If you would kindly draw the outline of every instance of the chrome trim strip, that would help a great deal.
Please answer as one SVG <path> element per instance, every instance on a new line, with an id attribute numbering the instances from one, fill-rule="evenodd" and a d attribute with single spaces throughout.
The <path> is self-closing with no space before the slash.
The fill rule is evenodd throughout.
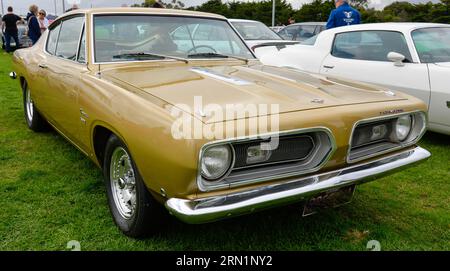
<path id="1" fill-rule="evenodd" d="M 193 224 L 211 222 L 222 219 L 245 214 L 260 210 L 304 200 L 325 191 L 337 188 L 371 181 L 396 171 L 402 168 L 426 159 L 432 154 L 419 146 L 411 149 L 373 161 L 348 167 L 338 170 L 298 179 L 281 184 L 269 185 L 246 191 L 194 200 L 190 200 L 178 198 L 170 198 L 165 205 L 169 212 L 182 221 Z"/>
<path id="2" fill-rule="evenodd" d="M 346 159 L 347 163 L 351 164 L 354 163 L 371 158 L 384 154 L 398 150 L 416 144 L 422 137 L 426 131 L 427 127 L 428 120 L 428 116 L 426 112 L 418 110 L 414 111 L 406 112 L 384 116 L 360 120 L 356 122 L 353 126 L 351 134 L 349 141 Z M 376 153 L 355 159 L 351 160 L 350 157 L 354 132 L 357 126 L 364 123 L 368 123 L 375 122 L 380 120 L 393 119 L 405 115 L 413 115 L 418 113 L 422 113 L 425 117 L 425 122 L 420 132 L 415 139 L 409 142 L 404 143 L 400 142 L 398 147 L 396 147 L 389 149 Z M 413 122 L 416 122 L 415 118 L 413 118 Z"/>
<path id="3" fill-rule="evenodd" d="M 310 128 L 305 128 L 283 131 L 274 132 L 249 136 L 240 137 L 210 142 L 203 145 L 199 152 L 198 162 L 197 185 L 200 191 L 204 192 L 227 188 L 240 186 L 282 178 L 311 173 L 320 170 L 328 161 L 337 149 L 336 141 L 330 129 L 323 127 L 312 127 Z M 263 137 L 269 137 L 275 135 L 281 136 L 307 133 L 310 132 L 322 132 L 326 133 L 331 143 L 331 149 L 327 156 L 323 158 L 323 161 L 316 167 L 305 171 L 282 174 L 265 178 L 251 179 L 237 183 L 230 184 L 228 183 L 221 183 L 217 184 L 211 183 L 211 185 L 204 185 L 201 174 L 201 160 L 204 150 L 209 147 L 215 145 L 229 144 L 239 142 L 245 142 L 254 140 Z M 225 175 L 222 179 L 226 178 L 229 175 Z"/>

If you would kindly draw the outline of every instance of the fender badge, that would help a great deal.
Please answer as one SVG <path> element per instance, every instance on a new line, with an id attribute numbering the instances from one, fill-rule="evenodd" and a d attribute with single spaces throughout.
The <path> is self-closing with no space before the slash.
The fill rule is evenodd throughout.
<path id="1" fill-rule="evenodd" d="M 316 99 L 312 99 L 311 102 L 312 103 L 323 104 L 324 103 L 324 99 L 318 98 L 314 98 Z"/>
<path id="2" fill-rule="evenodd" d="M 392 110 L 388 110 L 380 112 L 380 115 L 387 115 L 400 113 L 404 112 L 404 109 L 396 109 Z"/>

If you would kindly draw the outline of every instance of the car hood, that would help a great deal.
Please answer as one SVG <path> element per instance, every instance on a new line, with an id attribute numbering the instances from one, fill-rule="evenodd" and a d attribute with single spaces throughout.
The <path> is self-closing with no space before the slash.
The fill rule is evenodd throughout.
<path id="1" fill-rule="evenodd" d="M 401 93 L 395 92 L 369 85 L 336 78 L 330 78 L 319 75 L 309 74 L 290 69 L 265 66 L 259 63 L 255 65 L 237 66 L 226 65 L 210 66 L 198 66 L 148 67 L 130 67 L 113 69 L 102 71 L 102 77 L 126 89 L 137 88 L 183 110 L 190 108 L 192 114 L 201 119 L 206 123 L 235 119 L 238 117 L 224 115 L 219 119 L 215 118 L 214 121 L 205 116 L 200 108 L 210 105 L 217 105 L 224 109 L 229 105 L 278 105 L 280 113 L 356 104 L 381 102 L 408 99 Z M 250 112 L 244 117 L 252 117 L 268 114 L 261 112 Z M 194 106 L 199 104 L 199 96 L 203 107 Z"/>

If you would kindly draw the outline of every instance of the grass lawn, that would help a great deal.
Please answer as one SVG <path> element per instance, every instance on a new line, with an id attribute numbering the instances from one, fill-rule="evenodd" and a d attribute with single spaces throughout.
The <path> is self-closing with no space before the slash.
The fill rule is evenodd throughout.
<path id="1" fill-rule="evenodd" d="M 100 170 L 71 145 L 55 132 L 37 134 L 27 129 L 23 115 L 21 92 L 17 81 L 13 81 L 7 76 L 11 70 L 10 56 L 1 52 L 0 59 L 0 250 L 66 250 L 67 241 L 74 240 L 80 241 L 82 250 L 365 250 L 368 240 L 379 240 L 382 250 L 450 250 L 450 137 L 428 132 L 419 144 L 432 152 L 432 157 L 427 162 L 372 183 L 359 186 L 352 203 L 337 209 L 329 210 L 314 216 L 302 218 L 300 206 L 296 205 L 275 209 L 226 221 L 203 225 L 187 225 L 173 219 L 162 234 L 143 240 L 136 240 L 125 237 L 115 226 L 109 212 Z"/>

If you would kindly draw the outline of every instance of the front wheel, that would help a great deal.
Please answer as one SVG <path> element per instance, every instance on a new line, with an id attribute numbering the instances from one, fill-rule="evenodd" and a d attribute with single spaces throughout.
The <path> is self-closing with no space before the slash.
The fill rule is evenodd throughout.
<path id="1" fill-rule="evenodd" d="M 164 211 L 161 205 L 154 200 L 144 184 L 142 179 L 126 146 L 117 136 L 112 135 L 108 140 L 105 152 L 105 156 L 103 170 L 110 211 L 116 224 L 123 233 L 132 237 L 142 237 L 158 231 L 165 221 Z"/>
<path id="2" fill-rule="evenodd" d="M 25 119 L 29 128 L 34 131 L 36 132 L 40 132 L 46 130 L 47 126 L 47 122 L 46 121 L 41 115 L 38 111 L 35 106 L 32 98 L 30 89 L 28 86 L 27 82 L 24 82 L 23 87 L 23 99 L 24 111 Z"/>

